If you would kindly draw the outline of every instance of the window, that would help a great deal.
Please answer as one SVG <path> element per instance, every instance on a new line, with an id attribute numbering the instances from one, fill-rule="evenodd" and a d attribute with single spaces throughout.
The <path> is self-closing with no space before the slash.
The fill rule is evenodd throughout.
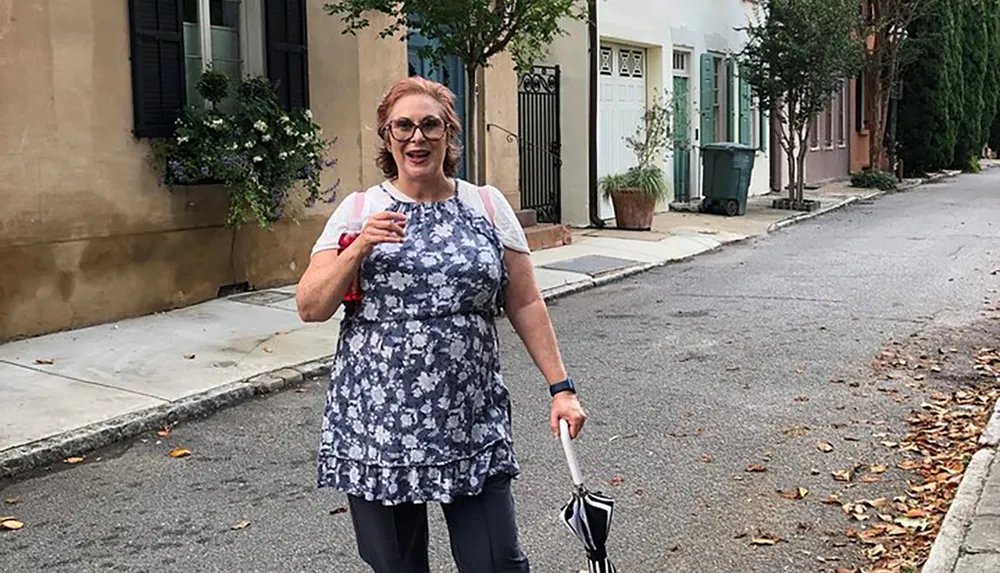
<path id="1" fill-rule="evenodd" d="M 687 75 L 688 72 L 690 55 L 688 52 L 680 51 L 673 51 L 673 70 L 676 75 Z"/>
<path id="2" fill-rule="evenodd" d="M 263 54 L 261 6 L 263 0 L 183 0 L 183 29 L 185 60 L 186 96 L 189 104 L 202 102 L 197 90 L 197 83 L 203 70 L 211 68 L 229 77 L 233 86 L 245 75 L 259 75 L 263 73 Z M 226 103 L 231 105 L 235 98 L 232 92 Z M 201 57 L 204 53 L 211 54 L 208 58 Z M 207 21 L 210 25 L 201 25 Z"/>
<path id="3" fill-rule="evenodd" d="M 210 67 L 236 81 L 248 75 L 268 75 L 285 109 L 308 108 L 308 71 L 306 41 L 305 0 L 129 0 L 133 94 L 134 132 L 137 137 L 163 137 L 172 134 L 175 121 L 185 105 L 201 103 L 195 87 L 202 71 Z"/>
<path id="4" fill-rule="evenodd" d="M 725 60 L 720 57 L 716 57 L 714 64 L 714 84 L 715 88 L 713 96 L 713 120 L 715 128 L 715 137 L 714 141 L 729 141 L 730 137 L 729 130 L 729 119 L 724 115 L 729 108 L 728 101 L 729 94 L 727 88 L 729 84 L 728 66 Z"/>
<path id="5" fill-rule="evenodd" d="M 847 143 L 846 136 L 847 126 L 846 128 L 847 112 L 846 108 L 848 100 L 847 91 L 848 85 L 845 81 L 837 91 L 834 104 L 835 110 L 835 123 L 836 145 L 841 148 L 846 147 Z"/>
<path id="6" fill-rule="evenodd" d="M 600 49 L 600 74 L 602 75 L 611 76 L 613 71 L 612 66 L 612 48 L 602 46 Z"/>

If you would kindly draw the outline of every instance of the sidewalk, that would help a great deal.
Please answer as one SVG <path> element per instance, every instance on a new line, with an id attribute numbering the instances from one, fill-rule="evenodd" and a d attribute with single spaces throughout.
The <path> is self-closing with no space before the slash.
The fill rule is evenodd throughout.
<path id="1" fill-rule="evenodd" d="M 275 391 L 325 373 L 337 340 L 339 319 L 321 325 L 301 323 L 296 312 L 294 285 L 219 299 L 169 312 L 28 339 L 0 345 L 0 478 L 46 465 L 185 419 L 205 415 L 253 396 Z M 806 195 L 823 201 L 823 209 L 806 214 L 770 209 L 771 197 L 752 197 L 746 217 L 727 218 L 719 215 L 669 212 L 658 216 L 651 232 L 585 229 L 576 231 L 571 245 L 536 252 L 532 256 L 540 288 L 547 299 L 582 290 L 770 232 L 778 228 L 881 194 L 873 190 L 853 189 L 837 183 Z"/>
<path id="2" fill-rule="evenodd" d="M 1000 570 L 1000 456 L 996 453 L 1000 440 L 1000 401 L 995 406 L 991 419 L 979 442 L 980 448 L 966 468 L 964 476 L 922 571 L 924 573 L 994 573 Z"/>

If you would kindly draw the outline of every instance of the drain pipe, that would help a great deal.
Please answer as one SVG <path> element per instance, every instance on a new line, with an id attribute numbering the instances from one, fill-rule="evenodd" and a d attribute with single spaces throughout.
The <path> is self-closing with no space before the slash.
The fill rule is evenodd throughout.
<path id="1" fill-rule="evenodd" d="M 599 217 L 598 176 L 598 144 L 597 140 L 598 72 L 599 42 L 597 24 L 597 0 L 588 0 L 589 69 L 589 108 L 588 112 L 589 144 L 589 215 L 591 226 L 598 228 L 604 228 L 607 224 Z"/>

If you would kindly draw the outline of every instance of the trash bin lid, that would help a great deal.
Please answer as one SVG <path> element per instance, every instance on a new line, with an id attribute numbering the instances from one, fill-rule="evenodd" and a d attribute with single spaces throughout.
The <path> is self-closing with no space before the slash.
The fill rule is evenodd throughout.
<path id="1" fill-rule="evenodd" d="M 735 142 L 718 142 L 701 145 L 701 150 L 727 151 L 731 152 L 742 151 L 756 151 L 756 148 Z"/>

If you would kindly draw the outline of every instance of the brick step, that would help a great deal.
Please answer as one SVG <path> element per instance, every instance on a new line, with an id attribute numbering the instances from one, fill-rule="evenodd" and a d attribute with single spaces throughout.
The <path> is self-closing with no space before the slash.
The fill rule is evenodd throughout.
<path id="1" fill-rule="evenodd" d="M 572 243 L 572 235 L 570 230 L 567 226 L 559 224 L 539 223 L 524 229 L 531 251 L 537 251 L 560 246 L 568 245 Z"/>

